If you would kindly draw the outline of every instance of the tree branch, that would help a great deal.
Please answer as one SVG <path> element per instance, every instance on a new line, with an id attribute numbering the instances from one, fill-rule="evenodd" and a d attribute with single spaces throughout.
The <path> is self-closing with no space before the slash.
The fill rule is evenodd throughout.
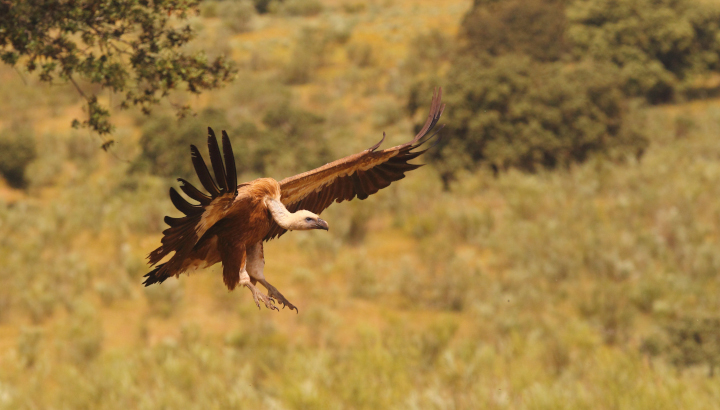
<path id="1" fill-rule="evenodd" d="M 21 79 L 24 85 L 26 86 L 28 85 L 26 80 L 22 74 L 17 67 L 18 66 L 13 66 L 13 67 Z"/>
<path id="2" fill-rule="evenodd" d="M 82 97 L 89 101 L 89 99 L 83 91 L 76 82 L 72 76 L 68 76 L 69 81 L 71 82 Z"/>

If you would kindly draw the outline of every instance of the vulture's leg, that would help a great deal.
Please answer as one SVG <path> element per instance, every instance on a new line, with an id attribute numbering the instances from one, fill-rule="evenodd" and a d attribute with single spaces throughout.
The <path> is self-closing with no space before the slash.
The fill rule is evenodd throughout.
<path id="1" fill-rule="evenodd" d="M 247 287 L 252 293 L 256 305 L 260 308 L 260 301 L 262 301 L 266 307 L 272 310 L 278 310 L 272 297 L 266 295 L 259 291 L 255 285 L 256 281 L 250 277 L 246 269 L 247 261 L 245 245 L 239 244 L 233 244 L 232 241 L 222 240 L 218 241 L 218 250 L 220 251 L 223 267 L 223 279 L 229 290 L 233 290 L 238 285 Z"/>
<path id="2" fill-rule="evenodd" d="M 275 300 L 270 296 L 264 294 L 252 283 L 253 281 L 250 277 L 244 268 L 240 273 L 240 279 L 239 284 L 242 286 L 246 286 L 252 292 L 253 298 L 259 309 L 260 307 L 260 301 L 262 301 L 267 308 L 273 310 L 279 310 L 275 304 Z"/>
<path id="3" fill-rule="evenodd" d="M 248 246 L 247 251 L 248 262 L 247 263 L 247 270 L 252 279 L 262 284 L 267 289 L 269 297 L 276 299 L 283 307 L 288 307 L 289 309 L 298 311 L 298 309 L 292 304 L 272 285 L 265 279 L 263 272 L 265 263 L 264 260 L 263 245 L 261 241 L 255 244 Z"/>

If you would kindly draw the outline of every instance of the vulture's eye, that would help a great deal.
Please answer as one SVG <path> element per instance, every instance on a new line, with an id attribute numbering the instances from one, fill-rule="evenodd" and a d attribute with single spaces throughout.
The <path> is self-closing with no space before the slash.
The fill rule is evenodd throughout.
<path id="1" fill-rule="evenodd" d="M 304 220 L 306 220 L 306 222 L 312 222 L 313 220 L 312 218 L 308 217 Z"/>

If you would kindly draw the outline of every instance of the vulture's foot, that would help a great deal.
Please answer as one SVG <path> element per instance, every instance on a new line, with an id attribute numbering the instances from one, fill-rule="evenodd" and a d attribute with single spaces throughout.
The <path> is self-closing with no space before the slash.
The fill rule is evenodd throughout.
<path id="1" fill-rule="evenodd" d="M 252 293 L 256 305 L 260 310 L 260 300 L 269 310 L 279 310 L 275 304 L 275 300 L 270 296 L 263 294 L 257 287 L 252 284 L 250 280 L 245 281 L 241 280 L 240 284 L 247 287 Z"/>
<path id="2" fill-rule="evenodd" d="M 286 306 L 291 310 L 295 310 L 298 314 L 298 309 L 283 296 L 273 285 L 269 284 L 265 279 L 260 281 L 265 287 L 268 291 L 268 295 L 272 298 L 276 299 L 278 303 L 283 305 L 283 310 Z"/>

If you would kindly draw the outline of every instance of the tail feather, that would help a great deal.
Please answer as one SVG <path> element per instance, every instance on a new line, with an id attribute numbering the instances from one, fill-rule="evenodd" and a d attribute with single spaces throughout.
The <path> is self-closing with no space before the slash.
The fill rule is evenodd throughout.
<path id="1" fill-rule="evenodd" d="M 147 278 L 143 283 L 146 287 L 153 284 L 157 283 L 161 283 L 165 281 L 169 276 L 159 274 L 159 272 L 163 267 L 166 264 L 164 263 L 157 266 L 151 271 L 143 276 Z"/>

